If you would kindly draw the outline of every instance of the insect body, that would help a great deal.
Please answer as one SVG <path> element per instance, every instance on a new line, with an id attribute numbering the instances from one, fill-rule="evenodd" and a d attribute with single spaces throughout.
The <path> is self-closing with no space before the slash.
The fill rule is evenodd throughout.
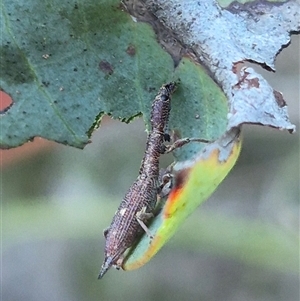
<path id="1" fill-rule="evenodd" d="M 122 257 L 127 248 L 132 246 L 138 237 L 144 230 L 147 231 L 147 228 L 143 222 L 150 218 L 153 214 L 157 200 L 157 196 L 159 188 L 159 157 L 165 150 L 164 141 L 166 137 L 165 131 L 167 126 L 170 110 L 170 98 L 176 87 L 174 82 L 162 86 L 159 91 L 152 104 L 151 117 L 151 128 L 147 140 L 145 153 L 140 168 L 138 177 L 127 192 L 120 205 L 109 227 L 104 233 L 106 239 L 105 248 L 105 258 L 100 271 L 98 279 L 102 278 L 109 268 L 114 265 L 120 267 L 122 263 Z"/>

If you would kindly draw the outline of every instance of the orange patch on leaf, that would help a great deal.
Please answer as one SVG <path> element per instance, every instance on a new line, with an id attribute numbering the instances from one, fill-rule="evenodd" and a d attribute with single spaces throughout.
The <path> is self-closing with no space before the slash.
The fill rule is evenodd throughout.
<path id="1" fill-rule="evenodd" d="M 176 189 L 175 187 L 170 193 L 168 197 L 167 201 L 164 207 L 164 217 L 167 218 L 170 216 L 170 212 L 172 211 L 173 206 L 175 206 L 176 202 L 176 201 L 182 192 L 182 188 Z"/>
<path id="2" fill-rule="evenodd" d="M 164 217 L 167 218 L 170 216 L 170 212 L 174 211 L 171 209 L 176 205 L 176 201 L 177 201 L 179 197 L 182 192 L 184 185 L 188 177 L 189 171 L 190 173 L 190 168 L 188 168 L 180 171 L 175 174 L 175 182 L 174 186 L 171 191 L 165 204 L 164 209 Z"/>

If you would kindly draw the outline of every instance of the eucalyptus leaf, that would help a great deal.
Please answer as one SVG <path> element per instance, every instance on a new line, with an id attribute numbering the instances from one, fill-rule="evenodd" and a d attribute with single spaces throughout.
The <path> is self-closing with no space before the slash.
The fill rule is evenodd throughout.
<path id="1" fill-rule="evenodd" d="M 285 103 L 280 93 L 273 90 L 263 78 L 242 63 L 248 60 L 267 65 L 273 69 L 276 55 L 283 45 L 289 43 L 289 33 L 299 31 L 299 3 L 292 0 L 277 4 L 267 2 L 261 5 L 231 4 L 223 9 L 216 1 L 155 1 L 143 1 L 91 0 L 83 2 L 61 0 L 14 2 L 2 0 L 1 25 L 2 30 L 0 51 L 1 61 L 0 88 L 12 97 L 12 106 L 0 113 L 1 123 L 0 148 L 16 147 L 38 136 L 76 147 L 83 148 L 90 140 L 92 133 L 99 125 L 104 114 L 128 122 L 142 113 L 147 124 L 152 99 L 161 85 L 171 80 L 183 79 L 180 88 L 174 98 L 171 121 L 171 126 L 181 131 L 184 136 L 219 137 L 227 130 L 245 123 L 259 123 L 293 131 L 294 127 L 288 119 Z M 200 147 L 189 146 L 195 153 Z M 205 64 L 204 70 L 198 63 Z M 190 58 L 182 60 L 183 55 Z M 229 103 L 224 102 L 226 96 Z"/>

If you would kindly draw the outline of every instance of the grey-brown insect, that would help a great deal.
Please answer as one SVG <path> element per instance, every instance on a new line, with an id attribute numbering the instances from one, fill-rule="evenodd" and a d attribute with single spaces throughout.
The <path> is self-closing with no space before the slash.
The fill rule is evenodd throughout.
<path id="1" fill-rule="evenodd" d="M 105 248 L 105 258 L 99 274 L 98 279 L 102 278 L 112 265 L 120 267 L 122 263 L 122 256 L 127 249 L 132 246 L 138 237 L 145 231 L 147 232 L 147 228 L 145 224 L 149 218 L 153 217 L 153 213 L 156 205 L 159 188 L 159 158 L 161 154 L 165 152 L 164 142 L 167 136 L 165 131 L 167 126 L 170 110 L 171 95 L 174 91 L 176 87 L 175 82 L 170 83 L 162 86 L 159 91 L 152 104 L 151 117 L 151 129 L 147 139 L 146 148 L 137 179 L 128 190 L 113 218 L 112 222 L 108 229 L 103 232 L 106 239 Z"/>

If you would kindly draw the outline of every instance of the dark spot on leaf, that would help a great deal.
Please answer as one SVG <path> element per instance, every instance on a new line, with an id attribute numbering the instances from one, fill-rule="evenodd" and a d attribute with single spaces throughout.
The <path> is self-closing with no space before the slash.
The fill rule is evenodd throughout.
<path id="1" fill-rule="evenodd" d="M 73 71 L 76 72 L 79 70 L 76 68 L 74 68 Z"/>
<path id="2" fill-rule="evenodd" d="M 278 106 L 282 108 L 282 107 L 286 106 L 286 103 L 282 95 L 283 94 L 278 91 L 274 90 L 273 89 L 273 93 L 276 101 L 278 105 Z"/>
<path id="3" fill-rule="evenodd" d="M 48 87 L 50 84 L 50 82 L 42 81 L 43 86 Z"/>
<path id="4" fill-rule="evenodd" d="M 243 65 L 243 63 L 239 62 L 238 62 L 234 64 L 233 63 L 232 72 L 236 74 L 240 73 L 241 69 Z"/>
<path id="5" fill-rule="evenodd" d="M 248 89 L 249 89 L 253 87 L 258 88 L 260 87 L 259 79 L 257 78 L 248 78 L 249 72 L 248 72 L 242 68 L 236 66 L 233 68 L 233 72 L 234 72 L 238 75 L 239 79 L 238 83 L 234 85 L 234 89 L 236 89 L 238 90 L 242 88 L 245 88 L 246 85 Z"/>
<path id="6" fill-rule="evenodd" d="M 5 113 L 11 108 L 13 104 L 13 100 L 12 99 L 9 95 L 2 91 L 0 91 L 0 114 L 4 114 Z"/>
<path id="7" fill-rule="evenodd" d="M 78 9 L 78 4 L 76 2 L 74 5 L 74 9 Z"/>
<path id="8" fill-rule="evenodd" d="M 110 75 L 113 74 L 114 70 L 111 64 L 108 62 L 104 60 L 102 61 L 100 61 L 99 66 L 100 70 L 106 74 L 106 75 Z"/>
<path id="9" fill-rule="evenodd" d="M 249 79 L 247 80 L 248 84 L 248 87 L 253 87 L 258 88 L 260 87 L 259 80 L 258 78 L 252 78 L 254 79 Z"/>
<path id="10" fill-rule="evenodd" d="M 174 189 L 181 189 L 184 185 L 185 181 L 186 182 L 188 174 L 189 174 L 189 169 L 184 169 L 175 174 L 175 180 Z"/>
<path id="11" fill-rule="evenodd" d="M 136 47 L 135 49 L 134 45 L 131 44 L 127 47 L 126 52 L 127 54 L 131 56 L 135 56 L 136 52 Z"/>
<path id="12" fill-rule="evenodd" d="M 10 46 L 5 45 L 0 48 L 0 56 L 1 60 L 0 71 L 1 77 L 6 83 L 10 85 L 14 85 L 33 82 L 34 78 L 34 75 L 31 69 L 25 56 L 19 48 L 14 48 Z"/>

